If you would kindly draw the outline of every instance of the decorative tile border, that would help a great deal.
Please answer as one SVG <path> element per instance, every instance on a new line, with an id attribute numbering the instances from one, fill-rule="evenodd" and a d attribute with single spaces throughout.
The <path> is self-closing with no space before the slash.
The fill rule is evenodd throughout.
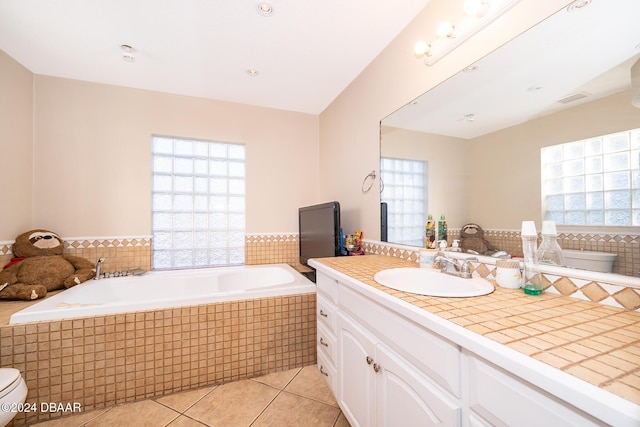
<path id="1" fill-rule="evenodd" d="M 640 312 L 640 288 L 603 282 L 598 280 L 591 280 L 545 273 L 545 291 L 601 304 Z M 417 262 L 419 258 L 419 249 L 414 247 L 406 246 L 383 242 L 364 240 L 363 245 L 365 253 L 392 256 L 411 261 Z M 482 263 L 472 263 L 474 267 L 474 274 L 490 280 L 495 280 L 495 265 Z M 519 239 L 519 233 L 513 232 L 500 232 L 505 236 L 511 236 L 511 233 L 516 233 Z"/>

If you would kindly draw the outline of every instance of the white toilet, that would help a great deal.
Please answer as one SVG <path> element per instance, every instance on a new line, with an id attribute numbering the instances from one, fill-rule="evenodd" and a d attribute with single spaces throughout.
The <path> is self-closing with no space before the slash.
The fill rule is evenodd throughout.
<path id="1" fill-rule="evenodd" d="M 25 382 L 18 369 L 10 368 L 0 368 L 0 409 L 0 427 L 6 426 L 17 414 L 18 406 L 25 402 L 28 390 Z"/>
<path id="2" fill-rule="evenodd" d="M 618 254 L 616 254 L 592 251 L 574 250 L 563 249 L 562 251 L 565 259 L 566 265 L 570 267 L 578 268 L 601 272 L 611 273 L 613 270 L 613 264 Z"/>

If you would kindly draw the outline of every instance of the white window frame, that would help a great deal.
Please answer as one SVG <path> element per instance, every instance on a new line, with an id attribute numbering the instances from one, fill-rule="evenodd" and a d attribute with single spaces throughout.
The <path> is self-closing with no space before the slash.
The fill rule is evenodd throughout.
<path id="1" fill-rule="evenodd" d="M 383 186 L 381 193 L 381 201 L 387 203 L 387 240 L 391 242 L 415 246 L 425 246 L 425 224 L 428 208 L 427 204 L 428 186 L 428 162 L 422 160 L 381 157 L 380 166 L 381 182 Z"/>
<path id="2" fill-rule="evenodd" d="M 243 264 L 245 259 L 246 185 L 246 172 L 245 168 L 246 148 L 243 144 L 199 140 L 154 135 L 151 142 L 152 162 L 152 269 L 175 269 L 235 265 Z"/>
<path id="3" fill-rule="evenodd" d="M 564 226 L 627 227 L 640 225 L 640 128 L 621 132 L 541 148 L 541 187 L 543 218 Z"/>

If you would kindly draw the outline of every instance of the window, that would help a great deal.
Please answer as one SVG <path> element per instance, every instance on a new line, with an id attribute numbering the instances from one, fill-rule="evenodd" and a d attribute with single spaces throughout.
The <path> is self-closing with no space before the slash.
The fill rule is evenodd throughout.
<path id="1" fill-rule="evenodd" d="M 388 241 L 408 245 L 423 246 L 425 242 L 425 232 L 427 181 L 427 162 L 423 161 L 387 158 L 381 158 L 381 179 L 384 186 L 381 195 L 381 200 L 387 204 Z"/>
<path id="2" fill-rule="evenodd" d="M 559 224 L 569 225 L 618 226 L 640 226 L 640 129 L 623 132 L 547 147 L 541 149 L 543 212 L 544 220 L 552 220 Z"/>
<path id="3" fill-rule="evenodd" d="M 232 265 L 244 263 L 245 203 L 245 145 L 154 136 L 152 140 L 152 195 L 153 269 L 164 269 Z"/>

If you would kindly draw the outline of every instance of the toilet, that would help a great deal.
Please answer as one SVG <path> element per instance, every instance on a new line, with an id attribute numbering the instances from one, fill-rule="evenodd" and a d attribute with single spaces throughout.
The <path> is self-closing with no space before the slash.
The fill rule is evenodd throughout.
<path id="1" fill-rule="evenodd" d="M 578 250 L 572 250 L 564 249 L 562 250 L 565 260 L 565 264 L 570 267 L 584 269 L 594 271 L 610 273 L 613 271 L 613 263 L 618 255 L 616 254 L 601 252 Z"/>
<path id="2" fill-rule="evenodd" d="M 19 370 L 12 368 L 0 368 L 0 409 L 0 427 L 6 426 L 18 413 L 19 406 L 25 402 L 27 394 L 27 386 Z"/>

